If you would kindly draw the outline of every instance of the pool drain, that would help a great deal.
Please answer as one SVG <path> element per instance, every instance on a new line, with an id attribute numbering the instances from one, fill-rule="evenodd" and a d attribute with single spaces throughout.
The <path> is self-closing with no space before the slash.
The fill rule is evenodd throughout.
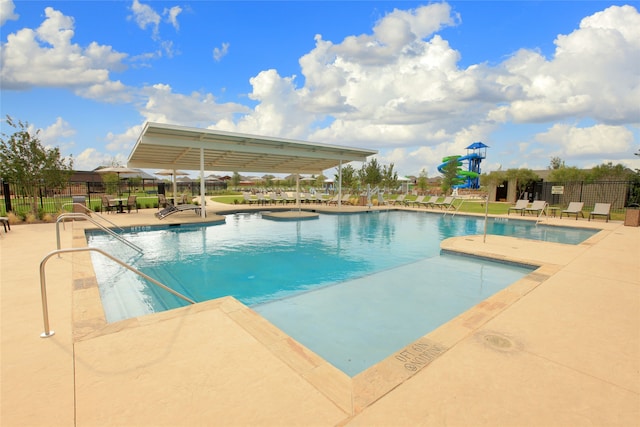
<path id="1" fill-rule="evenodd" d="M 486 332 L 478 335 L 478 337 L 482 343 L 491 348 L 498 351 L 505 352 L 514 351 L 520 349 L 520 344 L 515 341 L 511 338 L 499 333 L 493 332 Z"/>

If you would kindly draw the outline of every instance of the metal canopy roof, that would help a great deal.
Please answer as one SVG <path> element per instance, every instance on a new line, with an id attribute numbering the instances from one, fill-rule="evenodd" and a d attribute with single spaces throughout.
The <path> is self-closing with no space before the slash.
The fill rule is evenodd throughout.
<path id="1" fill-rule="evenodd" d="M 368 156 L 376 154 L 376 150 L 371 150 L 244 134 L 147 122 L 144 127 L 138 140 L 127 161 L 128 167 L 201 170 L 201 148 L 203 156 L 204 169 L 209 170 L 275 173 L 320 173 L 324 170 L 352 161 L 365 161 Z"/>

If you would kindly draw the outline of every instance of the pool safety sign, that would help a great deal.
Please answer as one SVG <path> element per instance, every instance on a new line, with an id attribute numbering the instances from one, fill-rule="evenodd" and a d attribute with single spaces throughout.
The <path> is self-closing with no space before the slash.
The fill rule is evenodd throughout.
<path id="1" fill-rule="evenodd" d="M 552 195 L 560 195 L 564 194 L 564 186 L 552 186 L 551 191 Z"/>

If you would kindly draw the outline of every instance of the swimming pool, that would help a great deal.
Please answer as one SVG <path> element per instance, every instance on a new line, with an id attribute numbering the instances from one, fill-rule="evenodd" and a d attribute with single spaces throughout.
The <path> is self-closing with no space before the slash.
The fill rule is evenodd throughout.
<path id="1" fill-rule="evenodd" d="M 377 351 L 367 351 L 367 357 L 341 355 L 345 363 L 331 356 L 349 347 L 375 347 L 387 356 L 401 342 L 408 343 L 450 319 L 527 274 L 531 269 L 479 260 L 440 254 L 440 241 L 447 237 L 483 233 L 485 219 L 461 216 L 456 217 L 417 212 L 394 211 L 343 215 L 321 215 L 317 220 L 299 221 L 272 221 L 262 218 L 259 213 L 228 215 L 225 224 L 209 226 L 193 225 L 131 228 L 121 235 L 144 249 L 141 255 L 101 232 L 87 233 L 89 245 L 103 249 L 196 301 L 204 301 L 230 294 L 253 308 L 286 332 L 350 375 L 357 373 L 373 361 L 380 360 Z M 108 322 L 182 306 L 182 301 L 152 286 L 103 257 L 92 255 Z M 538 226 L 526 221 L 499 219 L 487 223 L 488 232 L 565 243 L 579 243 L 596 232 L 591 230 Z M 366 317 L 371 315 L 391 326 L 393 319 L 410 312 L 420 314 L 401 327 L 379 325 Z M 351 331 L 351 335 L 338 338 L 334 328 L 346 333 L 345 324 L 363 325 Z M 381 340 L 366 338 L 367 345 L 361 342 L 364 330 L 376 331 Z M 324 341 L 330 349 L 326 351 L 317 346 Z M 363 314 L 364 318 L 355 318 L 355 311 Z M 420 326 L 415 330 L 406 326 L 411 324 Z"/>

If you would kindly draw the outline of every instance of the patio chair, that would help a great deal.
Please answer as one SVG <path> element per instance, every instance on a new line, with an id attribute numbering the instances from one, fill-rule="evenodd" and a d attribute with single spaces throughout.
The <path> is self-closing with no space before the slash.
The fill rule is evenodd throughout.
<path id="1" fill-rule="evenodd" d="M 243 196 L 244 202 L 250 205 L 253 204 L 258 204 L 259 202 L 258 198 L 248 193 L 243 193 Z"/>
<path id="2" fill-rule="evenodd" d="M 578 217 L 579 213 L 584 219 L 584 215 L 582 211 L 584 203 L 582 202 L 570 202 L 567 208 L 567 209 L 561 211 L 560 218 L 562 218 L 563 214 L 568 215 L 566 216 L 575 215 L 577 221 Z"/>
<path id="3" fill-rule="evenodd" d="M 546 212 L 545 209 L 547 205 L 546 201 L 542 200 L 535 200 L 537 201 L 533 201 L 530 207 L 524 209 L 525 214 L 526 213 L 531 213 L 537 215 L 535 216 L 540 216 L 543 212 L 546 216 Z"/>
<path id="4" fill-rule="evenodd" d="M 525 209 L 527 209 L 529 201 L 525 199 L 521 199 L 516 202 L 515 206 L 512 206 L 508 208 L 508 214 L 509 216 L 511 210 L 518 211 L 521 215 L 525 215 L 524 214 Z"/>
<path id="5" fill-rule="evenodd" d="M 3 225 L 5 233 L 7 233 L 7 229 L 10 230 L 11 230 L 9 219 L 8 217 L 0 217 L 0 222 Z"/>
<path id="6" fill-rule="evenodd" d="M 169 202 L 164 194 L 158 194 L 158 209 L 163 208 L 167 208 L 170 203 Z"/>
<path id="7" fill-rule="evenodd" d="M 456 199 L 452 196 L 448 196 L 441 202 L 437 202 L 432 205 L 439 207 L 437 208 L 444 208 L 447 210 L 452 207 L 455 200 Z"/>
<path id="8" fill-rule="evenodd" d="M 610 212 L 611 204 L 609 203 L 595 203 L 594 209 L 589 215 L 589 222 L 592 217 L 599 216 L 603 216 L 606 218 L 606 222 L 608 222 L 610 218 Z"/>
<path id="9" fill-rule="evenodd" d="M 160 211 L 155 214 L 156 217 L 161 220 L 173 214 L 184 211 L 193 210 L 197 215 L 201 215 L 201 207 L 197 205 L 190 204 L 186 204 L 176 205 L 169 204 L 167 207 Z"/>
<path id="10" fill-rule="evenodd" d="M 413 200 L 405 200 L 405 205 L 419 206 L 424 200 L 425 196 L 423 195 L 419 195 L 421 196 L 417 196 L 417 198 Z"/>
<path id="11" fill-rule="evenodd" d="M 126 206 L 129 214 L 134 207 L 137 213 L 138 211 L 137 200 L 137 196 L 135 195 L 129 195 L 127 199 Z"/>
<path id="12" fill-rule="evenodd" d="M 437 196 L 429 196 L 431 197 L 427 200 L 420 202 L 420 204 L 426 208 L 429 207 L 434 207 L 434 205 L 437 201 L 440 198 Z"/>
<path id="13" fill-rule="evenodd" d="M 106 212 L 117 211 L 118 209 L 118 203 L 114 201 L 108 196 L 107 197 L 106 195 L 101 197 L 101 211 Z"/>
<path id="14" fill-rule="evenodd" d="M 393 199 L 389 200 L 389 204 L 390 202 L 393 206 L 394 205 L 401 203 L 404 203 L 406 196 L 405 194 L 399 194 L 396 199 Z"/>

